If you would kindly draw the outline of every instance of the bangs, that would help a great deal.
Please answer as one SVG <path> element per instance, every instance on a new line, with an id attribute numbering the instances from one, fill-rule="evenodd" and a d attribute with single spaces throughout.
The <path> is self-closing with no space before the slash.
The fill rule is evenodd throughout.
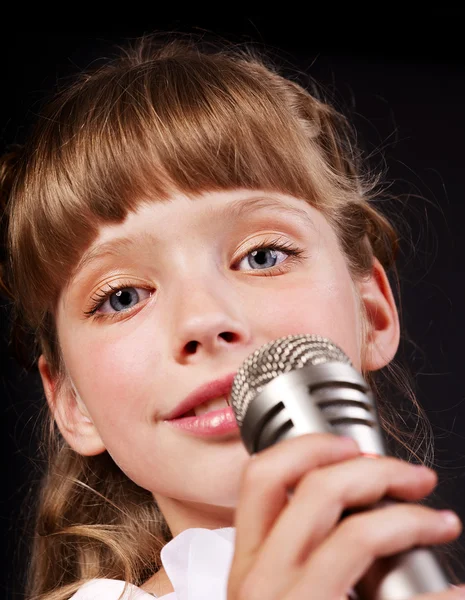
<path id="1" fill-rule="evenodd" d="M 305 199 L 318 208 L 341 193 L 340 184 L 335 186 L 335 172 L 324 158 L 315 141 L 321 132 L 316 112 L 310 115 L 309 94 L 250 58 L 220 54 L 208 55 L 174 45 L 156 57 L 129 56 L 84 77 L 56 98 L 39 124 L 32 149 L 23 162 L 24 187 L 15 191 L 20 216 L 11 229 L 12 256 L 22 256 L 30 266 L 25 282 L 16 281 L 17 288 L 32 289 L 37 301 L 30 305 L 51 311 L 84 251 L 95 239 L 102 224 L 119 223 L 142 203 L 169 199 L 175 192 L 193 196 L 206 192 L 238 188 L 272 190 Z"/>

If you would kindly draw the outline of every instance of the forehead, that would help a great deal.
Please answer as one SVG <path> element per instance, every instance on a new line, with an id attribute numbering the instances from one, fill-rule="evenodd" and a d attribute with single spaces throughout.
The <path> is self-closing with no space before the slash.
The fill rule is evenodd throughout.
<path id="1" fill-rule="evenodd" d="M 166 201 L 147 201 L 140 204 L 136 211 L 130 212 L 122 223 L 102 225 L 94 242 L 84 254 L 77 267 L 76 272 L 80 271 L 103 256 L 129 249 L 136 244 L 160 244 L 165 239 L 174 236 L 182 230 L 191 226 L 193 231 L 198 231 L 198 225 L 212 225 L 229 223 L 239 220 L 249 221 L 256 215 L 265 213 L 269 215 L 275 214 L 299 220 L 310 227 L 315 229 L 315 210 L 306 202 L 292 197 L 274 193 L 243 191 L 229 191 L 227 192 L 211 192 L 195 196 L 176 195 Z"/>

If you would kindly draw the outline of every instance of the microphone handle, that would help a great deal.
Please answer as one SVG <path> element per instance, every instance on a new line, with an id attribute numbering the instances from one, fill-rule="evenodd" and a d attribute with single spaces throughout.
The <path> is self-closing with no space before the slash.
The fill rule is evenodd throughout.
<path id="1" fill-rule="evenodd" d="M 379 424 L 376 405 L 370 389 L 360 373 L 348 364 L 337 362 L 328 362 L 323 364 L 305 366 L 280 375 L 265 385 L 250 404 L 244 417 L 241 427 L 242 438 L 250 454 L 259 451 L 281 440 L 309 433 L 331 432 L 355 439 L 364 455 L 375 458 L 387 454 Z M 450 588 L 450 583 L 432 550 L 428 548 L 415 548 L 394 556 L 377 558 L 355 587 L 359 600 L 408 600 L 419 594 L 439 592 Z M 378 506 L 393 502 L 384 499 Z"/>

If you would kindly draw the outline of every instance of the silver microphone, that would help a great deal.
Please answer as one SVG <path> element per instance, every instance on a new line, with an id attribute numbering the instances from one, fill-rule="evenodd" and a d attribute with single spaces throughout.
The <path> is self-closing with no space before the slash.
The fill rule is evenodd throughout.
<path id="1" fill-rule="evenodd" d="M 249 453 L 256 453 L 282 440 L 304 434 L 328 432 L 351 437 L 357 442 L 362 453 L 369 456 L 387 455 L 374 398 L 367 383 L 342 350 L 328 339 L 314 335 L 291 335 L 265 344 L 246 359 L 236 374 L 230 398 L 243 441 Z M 391 557 L 377 559 L 357 585 L 356 590 L 359 600 L 407 600 L 419 594 L 439 592 L 451 586 L 433 551 L 426 548 L 415 548 Z"/>

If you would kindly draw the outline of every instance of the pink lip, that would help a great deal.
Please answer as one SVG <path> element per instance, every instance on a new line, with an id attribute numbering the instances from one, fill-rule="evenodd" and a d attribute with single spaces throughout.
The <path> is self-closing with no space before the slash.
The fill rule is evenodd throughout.
<path id="1" fill-rule="evenodd" d="M 170 421 L 174 419 L 177 419 L 194 408 L 208 401 L 221 396 L 229 396 L 235 375 L 235 372 L 226 376 L 202 385 L 189 395 L 172 411 L 165 417 L 165 420 Z M 206 414 L 213 415 L 216 413 L 222 411 L 216 411 Z M 188 418 L 201 418 L 199 417 L 185 417 Z"/>
<path id="2" fill-rule="evenodd" d="M 191 434 L 206 437 L 225 435 L 231 432 L 238 432 L 238 426 L 232 408 L 228 407 L 198 416 L 181 417 L 167 422 L 177 428 L 182 429 Z"/>

